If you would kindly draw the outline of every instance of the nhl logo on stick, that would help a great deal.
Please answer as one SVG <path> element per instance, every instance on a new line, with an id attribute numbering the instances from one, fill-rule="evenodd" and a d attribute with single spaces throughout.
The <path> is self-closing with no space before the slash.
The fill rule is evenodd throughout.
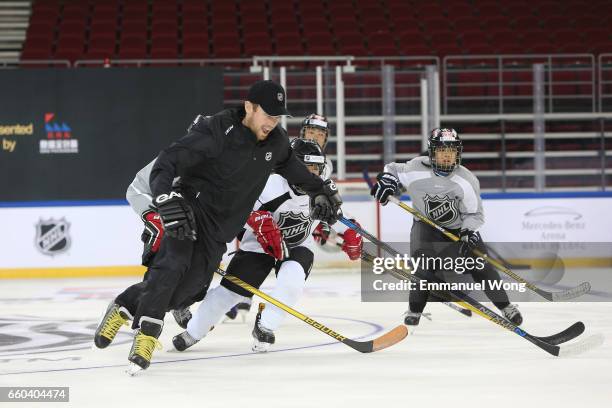
<path id="1" fill-rule="evenodd" d="M 424 200 L 427 216 L 434 221 L 442 226 L 446 226 L 451 224 L 458 218 L 459 214 L 454 200 L 447 195 L 441 197 L 437 195 L 433 196 L 425 195 Z"/>
<path id="2" fill-rule="evenodd" d="M 36 226 L 36 231 L 35 246 L 42 254 L 52 256 L 65 252 L 70 248 L 71 242 L 69 234 L 69 229 L 70 225 L 65 218 L 57 219 L 50 218 L 52 219 L 45 220 L 41 219 Z"/>
<path id="3" fill-rule="evenodd" d="M 265 160 L 268 161 L 270 161 L 272 158 L 272 152 L 267 152 L 265 156 Z"/>

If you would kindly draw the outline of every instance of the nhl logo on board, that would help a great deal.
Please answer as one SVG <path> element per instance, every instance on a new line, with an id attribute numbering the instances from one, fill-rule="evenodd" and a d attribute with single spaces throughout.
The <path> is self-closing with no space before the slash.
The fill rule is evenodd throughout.
<path id="1" fill-rule="evenodd" d="M 265 156 L 265 160 L 268 161 L 270 161 L 272 158 L 272 152 L 267 152 Z"/>
<path id="2" fill-rule="evenodd" d="M 455 201 L 447 195 L 441 197 L 437 195 L 433 196 L 425 195 L 424 200 L 426 212 L 427 216 L 438 224 L 444 226 L 451 225 L 459 216 Z"/>
<path id="3" fill-rule="evenodd" d="M 70 248 L 71 242 L 69 231 L 70 224 L 67 222 L 65 218 L 57 219 L 49 218 L 51 219 L 45 220 L 41 219 L 36 225 L 36 231 L 35 246 L 44 255 L 54 256 L 65 252 Z"/>
<path id="4" fill-rule="evenodd" d="M 283 93 L 279 92 L 278 94 L 277 92 L 277 98 L 279 102 L 283 102 L 284 97 Z"/>

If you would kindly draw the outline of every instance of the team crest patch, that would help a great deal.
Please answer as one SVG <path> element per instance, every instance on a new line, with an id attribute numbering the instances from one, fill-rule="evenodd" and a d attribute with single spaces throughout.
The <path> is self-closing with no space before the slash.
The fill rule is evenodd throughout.
<path id="1" fill-rule="evenodd" d="M 425 195 L 424 199 L 426 215 L 438 224 L 444 226 L 450 225 L 459 217 L 459 212 L 456 206 L 455 200 L 451 199 L 448 195 L 441 197 L 437 195 L 433 196 Z"/>
<path id="2" fill-rule="evenodd" d="M 40 220 L 36 226 L 36 231 L 35 246 L 42 254 L 52 256 L 65 252 L 70 248 L 71 242 L 69 231 L 70 224 L 66 220 L 65 218 L 57 219 L 52 218 L 47 220 Z"/>
<path id="3" fill-rule="evenodd" d="M 312 219 L 308 216 L 302 213 L 284 212 L 280 214 L 278 222 L 277 223 L 285 241 L 290 246 L 295 246 L 305 241 L 309 234 L 312 223 Z"/>
<path id="4" fill-rule="evenodd" d="M 265 156 L 265 160 L 268 161 L 270 161 L 272 158 L 272 152 L 267 152 Z"/>

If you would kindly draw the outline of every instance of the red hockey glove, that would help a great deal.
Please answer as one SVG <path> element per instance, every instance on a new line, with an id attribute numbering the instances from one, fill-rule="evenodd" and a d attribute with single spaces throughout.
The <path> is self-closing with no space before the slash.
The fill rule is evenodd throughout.
<path id="1" fill-rule="evenodd" d="M 286 256 L 288 256 L 288 251 L 281 232 L 273 218 L 272 214 L 267 211 L 253 211 L 247 220 L 247 223 L 253 230 L 258 242 L 262 247 L 265 253 L 281 261 Z"/>
<path id="2" fill-rule="evenodd" d="M 328 224 L 324 222 L 320 222 L 315 229 L 312 234 L 314 239 L 316 243 L 322 246 L 325 245 L 328 239 L 331 232 L 330 228 Z"/>
<path id="3" fill-rule="evenodd" d="M 355 231 L 351 229 L 347 229 L 343 235 L 343 240 L 342 249 L 348 256 L 350 260 L 355 260 L 359 259 L 361 255 L 362 249 L 363 240 L 361 235 Z M 360 226 L 355 220 L 351 220 L 355 225 Z"/>
<path id="4" fill-rule="evenodd" d="M 141 216 L 144 223 L 144 229 L 141 238 L 144 244 L 144 248 L 142 256 L 142 264 L 147 265 L 152 257 L 158 252 L 164 234 L 164 230 L 161 218 L 157 212 L 151 210 L 147 210 Z"/>

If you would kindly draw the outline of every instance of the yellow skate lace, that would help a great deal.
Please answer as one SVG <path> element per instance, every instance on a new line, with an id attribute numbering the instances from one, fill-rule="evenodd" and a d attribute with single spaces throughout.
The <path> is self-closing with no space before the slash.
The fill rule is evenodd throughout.
<path id="1" fill-rule="evenodd" d="M 110 340 L 113 340 L 122 325 L 129 326 L 128 320 L 122 317 L 118 310 L 114 309 L 109 317 L 104 324 L 103 328 L 101 330 L 101 336 L 102 336 Z"/>
<path id="2" fill-rule="evenodd" d="M 134 353 L 146 359 L 150 363 L 154 349 L 162 350 L 162 346 L 161 342 L 155 337 L 146 335 L 140 332 L 136 336 Z"/>

